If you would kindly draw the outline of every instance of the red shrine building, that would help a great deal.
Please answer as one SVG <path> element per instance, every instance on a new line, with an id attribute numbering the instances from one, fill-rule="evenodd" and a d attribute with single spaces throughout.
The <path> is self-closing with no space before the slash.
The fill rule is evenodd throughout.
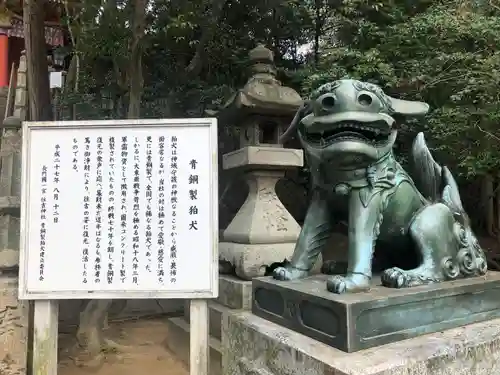
<path id="1" fill-rule="evenodd" d="M 17 66 L 22 52 L 25 48 L 24 37 L 23 12 L 23 0 L 0 0 L 0 89 L 9 86 L 10 73 L 13 64 Z M 63 9 L 62 0 L 53 0 L 47 2 L 45 12 L 45 40 L 47 48 L 47 55 L 50 55 L 53 50 L 65 44 L 65 36 L 64 29 L 61 24 L 61 20 Z"/>

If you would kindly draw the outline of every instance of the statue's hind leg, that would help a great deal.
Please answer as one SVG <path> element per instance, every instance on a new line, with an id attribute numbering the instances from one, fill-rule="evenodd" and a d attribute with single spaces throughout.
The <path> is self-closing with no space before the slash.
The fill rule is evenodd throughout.
<path id="1" fill-rule="evenodd" d="M 385 270 L 382 275 L 382 284 L 388 287 L 399 288 L 430 284 L 450 279 L 454 279 L 458 276 L 459 272 L 455 259 L 458 250 L 458 246 L 453 228 L 454 220 L 452 213 L 444 204 L 438 203 L 427 206 L 416 214 L 410 225 L 408 232 L 415 246 L 421 257 L 421 263 L 419 267 L 409 270 L 405 270 L 396 267 Z"/>

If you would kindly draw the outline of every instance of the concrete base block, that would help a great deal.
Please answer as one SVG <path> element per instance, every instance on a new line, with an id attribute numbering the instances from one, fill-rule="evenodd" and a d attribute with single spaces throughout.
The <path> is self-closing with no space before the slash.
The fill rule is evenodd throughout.
<path id="1" fill-rule="evenodd" d="M 293 254 L 295 243 L 250 244 L 246 244 L 227 242 L 221 242 L 219 245 L 219 260 L 230 263 L 234 267 L 237 276 L 245 280 L 252 280 L 252 278 L 265 276 L 267 268 L 276 263 L 281 263 L 290 259 Z"/>
<path id="2" fill-rule="evenodd" d="M 252 282 L 250 281 L 243 280 L 231 275 L 219 275 L 219 296 L 216 301 L 219 303 L 232 309 L 237 309 L 250 310 L 252 305 Z"/>
<path id="3" fill-rule="evenodd" d="M 168 328 L 168 335 L 164 343 L 164 345 L 182 361 L 189 365 L 190 357 L 190 329 L 189 324 L 182 318 L 171 318 L 167 320 Z M 221 341 L 210 336 L 209 340 L 210 352 L 210 359 L 209 357 L 210 364 L 209 375 L 219 375 L 222 373 L 221 364 L 222 361 L 221 356 Z"/>
<path id="4" fill-rule="evenodd" d="M 246 244 L 226 242 L 221 242 L 219 245 L 219 260 L 229 263 L 234 267 L 236 275 L 242 279 L 250 281 L 254 278 L 265 276 L 269 268 L 274 264 L 290 260 L 293 254 L 295 246 L 295 242 L 291 243 L 257 244 Z M 320 255 L 313 269 L 312 274 L 320 272 L 322 262 L 322 256 Z"/>
<path id="5" fill-rule="evenodd" d="M 500 319 L 492 320 L 422 336 L 352 353 L 346 353 L 276 324 L 258 317 L 249 312 L 236 312 L 223 316 L 222 354 L 223 375 L 485 375 L 500 374 Z"/>

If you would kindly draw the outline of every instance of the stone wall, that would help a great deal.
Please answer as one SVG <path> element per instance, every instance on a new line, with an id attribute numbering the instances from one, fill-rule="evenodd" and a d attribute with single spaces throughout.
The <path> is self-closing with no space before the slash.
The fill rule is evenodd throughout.
<path id="1" fill-rule="evenodd" d="M 27 319 L 28 303 L 18 303 L 17 296 L 17 281 L 15 277 L 0 275 L 0 375 L 25 375 L 27 359 L 27 327 L 28 323 Z"/>
<path id="2" fill-rule="evenodd" d="M 3 131 L 0 143 L 0 150 L 1 154 L 0 161 L 0 375 L 25 375 L 27 366 L 28 332 L 28 310 L 29 302 L 17 300 L 18 290 L 19 235 L 20 206 L 21 148 L 21 132 L 15 129 Z M 2 89 L 0 103 L 0 110 L 5 111 L 7 91 Z M 0 115 L 2 119 L 4 111 Z"/>
<path id="3" fill-rule="evenodd" d="M 8 88 L 6 87 L 2 88 L 0 88 L 0 119 L 3 120 L 5 109 L 7 102 Z"/>

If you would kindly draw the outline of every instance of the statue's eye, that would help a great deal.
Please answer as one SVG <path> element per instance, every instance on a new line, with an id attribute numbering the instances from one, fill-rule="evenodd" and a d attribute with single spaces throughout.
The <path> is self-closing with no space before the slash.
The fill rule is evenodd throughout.
<path id="1" fill-rule="evenodd" d="M 328 111 L 334 108 L 336 103 L 335 96 L 332 94 L 325 94 L 320 97 L 320 100 L 319 100 L 323 109 Z"/>
<path id="2" fill-rule="evenodd" d="M 358 103 L 363 106 L 369 106 L 372 104 L 373 100 L 373 99 L 369 94 L 363 93 L 358 96 Z"/>

